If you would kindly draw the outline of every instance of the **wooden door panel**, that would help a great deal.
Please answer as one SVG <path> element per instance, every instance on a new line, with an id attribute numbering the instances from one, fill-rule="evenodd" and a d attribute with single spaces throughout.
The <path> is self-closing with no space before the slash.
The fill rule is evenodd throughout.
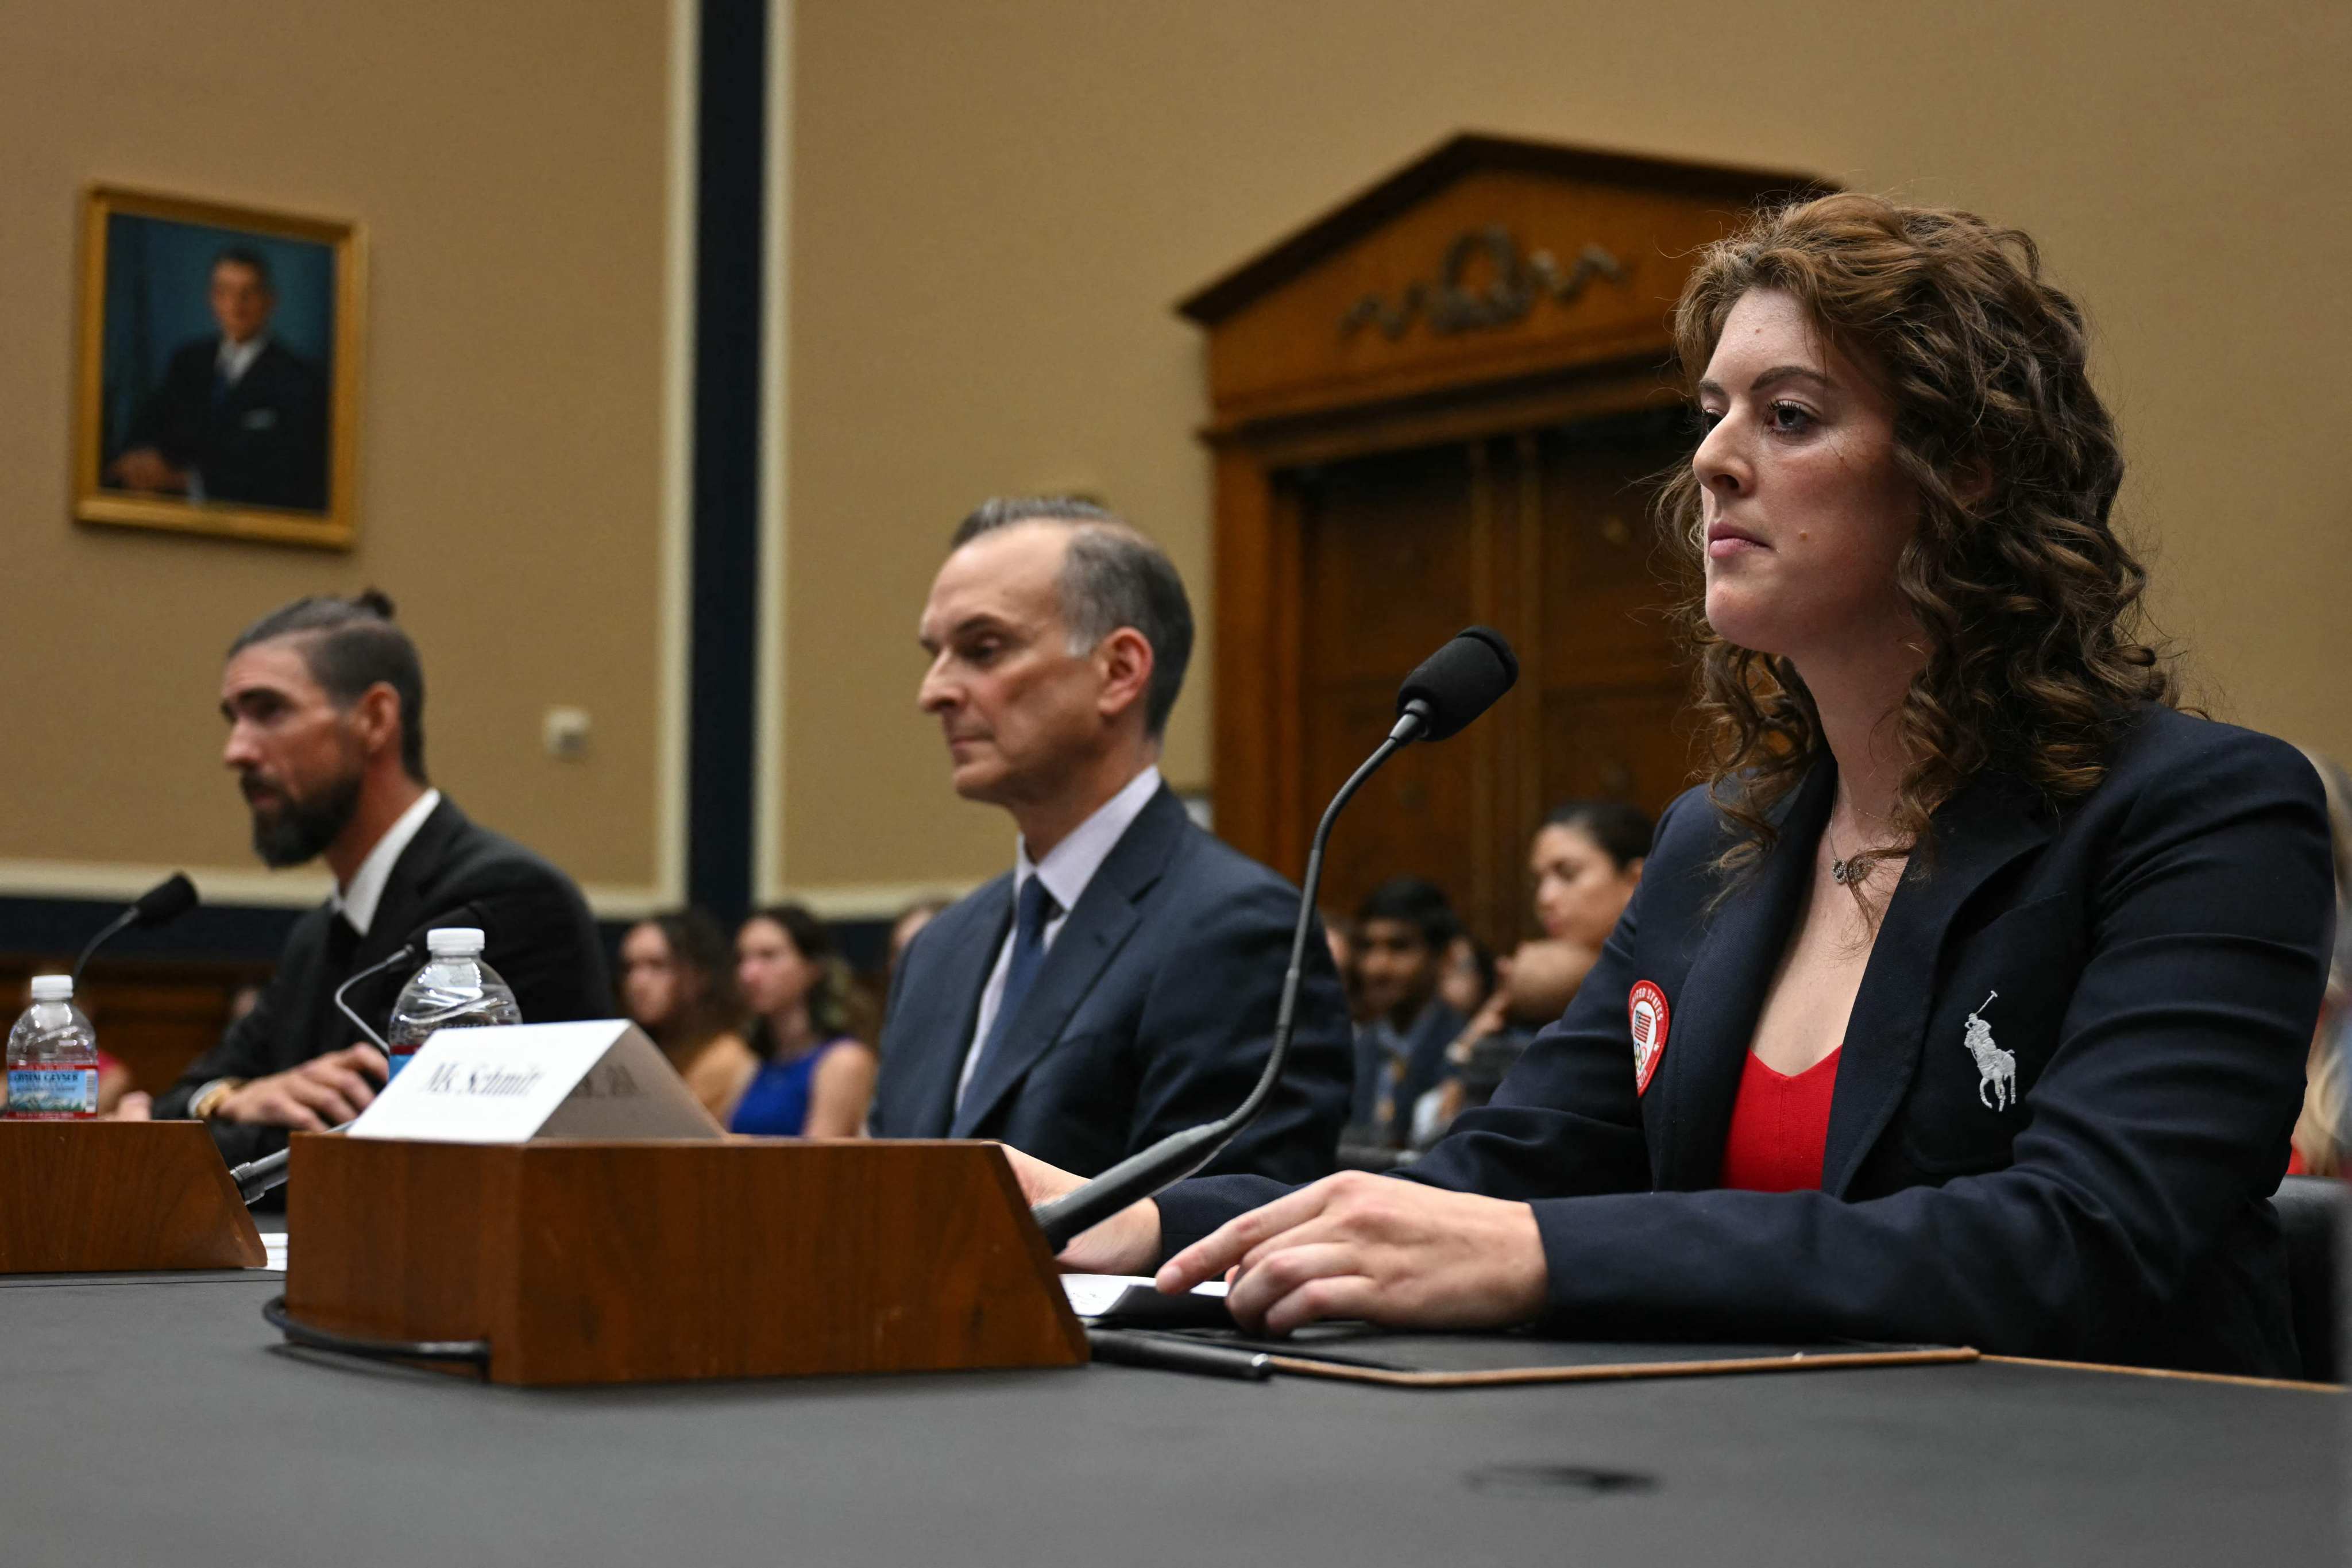
<path id="1" fill-rule="evenodd" d="M 1320 898 L 1324 907 L 1348 915 L 1376 885 L 1395 875 L 1427 876 L 1459 900 L 1469 894 L 1467 872 L 1475 858 L 1473 795 L 1475 773 L 1465 735 L 1441 746 L 1416 745 L 1401 752 L 1362 789 L 1347 809 L 1328 847 Z M 1308 720 L 1310 795 L 1316 815 L 1348 775 L 1380 743 L 1394 722 L 1395 677 L 1382 675 L 1329 689 Z"/>
<path id="2" fill-rule="evenodd" d="M 1610 689 L 1554 689 L 1544 695 L 1544 775 L 1555 799 L 1601 797 L 1630 801 L 1654 816 L 1693 781 L 1695 756 L 1689 716 L 1684 711 L 1687 688 L 1680 680 L 1642 687 Z"/>
<path id="3" fill-rule="evenodd" d="M 1397 679 L 1476 616 L 1467 544 L 1473 501 L 1472 459 L 1467 447 L 1442 447 L 1363 458 L 1301 474 L 1297 480 L 1304 532 L 1307 691 L 1362 679 Z"/>
<path id="4" fill-rule="evenodd" d="M 1680 592 L 1672 554 L 1661 545 L 1653 509 L 1660 472 L 1687 453 L 1687 436 L 1679 412 L 1601 420 L 1547 434 L 1542 444 L 1544 544 L 1542 661 L 1547 686 L 1619 686 L 1654 683 L 1676 655 L 1672 607 Z"/>

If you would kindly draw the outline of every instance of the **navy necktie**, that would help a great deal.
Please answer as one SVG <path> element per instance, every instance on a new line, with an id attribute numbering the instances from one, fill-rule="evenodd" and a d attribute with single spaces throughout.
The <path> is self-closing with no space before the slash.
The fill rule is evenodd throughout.
<path id="1" fill-rule="evenodd" d="M 1034 983 L 1044 958 L 1045 927 L 1062 911 L 1038 876 L 1034 873 L 1024 883 L 1017 903 L 1013 942 L 1003 992 L 984 1045 L 968 1082 L 977 1081 L 985 1071 L 990 1057 L 1000 1047 Z"/>

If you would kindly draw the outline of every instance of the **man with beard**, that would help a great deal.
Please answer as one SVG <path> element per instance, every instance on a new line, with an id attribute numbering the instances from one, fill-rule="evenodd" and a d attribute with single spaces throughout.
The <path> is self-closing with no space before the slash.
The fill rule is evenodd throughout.
<path id="1" fill-rule="evenodd" d="M 354 599 L 307 597 L 263 617 L 231 645 L 222 680 L 221 710 L 230 728 L 222 760 L 235 772 L 251 813 L 255 852 L 272 868 L 323 858 L 336 878 L 336 892 L 296 923 L 259 1002 L 155 1104 L 154 1116 L 206 1121 L 226 1160 L 236 1163 L 276 1151 L 292 1130 L 322 1130 L 355 1117 L 387 1077 L 385 1060 L 333 1006 L 333 991 L 353 974 L 385 959 L 426 923 L 479 926 L 487 931 L 486 961 L 512 986 L 524 1020 L 551 1022 L 610 1016 L 613 1003 L 596 927 L 575 885 L 548 862 L 471 822 L 428 783 L 424 763 L 422 669 L 413 641 L 394 623 L 391 601 L 372 589 Z M 415 965 L 396 965 L 356 987 L 348 1001 L 361 1016 L 383 1020 Z"/>

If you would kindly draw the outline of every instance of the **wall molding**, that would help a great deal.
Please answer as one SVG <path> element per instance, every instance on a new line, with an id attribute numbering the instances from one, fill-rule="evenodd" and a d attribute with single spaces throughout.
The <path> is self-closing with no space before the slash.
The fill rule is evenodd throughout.
<path id="1" fill-rule="evenodd" d="M 767 89 L 767 193 L 762 287 L 767 300 L 763 325 L 761 426 L 759 635 L 754 684 L 756 736 L 753 780 L 753 890 L 761 904 L 782 901 L 785 884 L 785 733 L 788 690 L 786 636 L 789 548 L 792 132 L 794 0 L 771 0 Z"/>
<path id="2" fill-rule="evenodd" d="M 980 881 L 937 880 L 862 884 L 839 884 L 782 889 L 772 897 L 762 898 L 762 903 L 798 902 L 825 921 L 840 922 L 891 921 L 908 906 L 919 900 L 935 898 L 961 900 L 983 884 Z"/>

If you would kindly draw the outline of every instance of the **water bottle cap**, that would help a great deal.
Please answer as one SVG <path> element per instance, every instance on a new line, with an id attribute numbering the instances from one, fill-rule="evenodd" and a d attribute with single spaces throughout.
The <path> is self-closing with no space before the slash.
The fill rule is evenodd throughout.
<path id="1" fill-rule="evenodd" d="M 486 940 L 484 931 L 478 928 L 444 928 L 429 931 L 427 937 L 428 952 L 435 956 L 463 956 L 478 955 L 483 951 Z"/>
<path id="2" fill-rule="evenodd" d="M 41 975 L 33 977 L 30 984 L 31 997 L 36 1002 L 56 1002 L 71 1000 L 73 994 L 73 978 L 69 975 Z"/>

